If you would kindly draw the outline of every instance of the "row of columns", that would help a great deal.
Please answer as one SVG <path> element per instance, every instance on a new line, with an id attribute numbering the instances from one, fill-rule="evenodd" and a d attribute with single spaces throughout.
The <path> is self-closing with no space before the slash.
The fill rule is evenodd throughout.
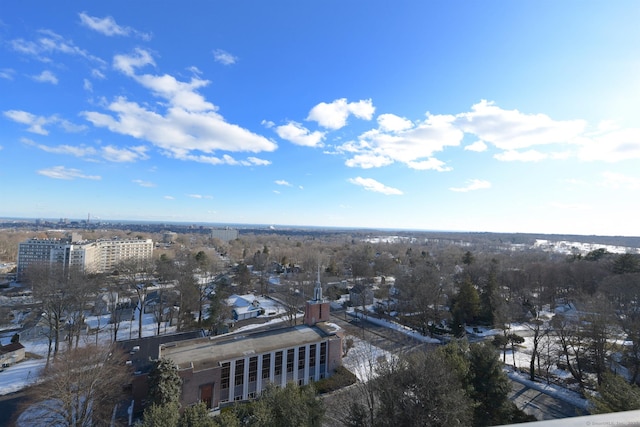
<path id="1" fill-rule="evenodd" d="M 249 383 L 250 359 L 257 356 L 256 380 L 256 394 L 259 394 L 263 388 L 263 379 L 262 374 L 264 353 L 256 356 L 244 356 L 244 363 L 242 400 L 249 399 Z M 311 356 L 310 351 L 311 344 L 306 344 L 304 354 L 304 371 L 302 380 L 302 384 L 308 384 L 311 373 L 316 381 L 320 378 L 321 372 L 321 342 L 315 343 L 315 366 L 309 367 L 309 361 Z M 299 349 L 303 346 L 299 346 L 282 350 L 282 361 L 280 387 L 286 387 L 288 375 L 287 368 L 287 353 L 289 349 L 294 349 L 293 374 L 292 381 L 298 384 L 299 368 L 298 370 L 299 358 Z M 235 392 L 236 388 L 235 381 L 236 362 L 241 359 L 236 359 L 230 362 L 229 383 L 229 401 L 235 400 Z M 275 355 L 277 351 L 269 352 L 270 356 L 269 377 L 267 381 L 272 383 L 275 378 Z M 327 344 L 325 351 L 329 348 Z"/>

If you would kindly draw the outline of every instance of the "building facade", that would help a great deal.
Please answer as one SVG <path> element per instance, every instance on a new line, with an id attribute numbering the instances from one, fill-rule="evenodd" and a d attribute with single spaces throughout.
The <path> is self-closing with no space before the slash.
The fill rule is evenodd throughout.
<path id="1" fill-rule="evenodd" d="M 222 229 L 211 229 L 210 233 L 210 237 L 220 239 L 220 240 L 229 242 L 238 238 L 238 230 L 230 228 L 226 228 Z"/>
<path id="2" fill-rule="evenodd" d="M 256 398 L 269 384 L 285 387 L 288 382 L 305 385 L 329 376 L 342 364 L 342 338 L 340 329 L 326 324 L 319 324 L 312 326 L 306 325 L 255 332 L 240 336 L 226 336 L 199 339 L 160 345 L 160 357 L 170 359 L 178 368 L 179 374 L 183 381 L 181 399 L 183 407 L 202 401 L 211 409 L 217 409 L 228 403 Z"/>
<path id="3" fill-rule="evenodd" d="M 18 281 L 23 280 L 28 267 L 35 264 L 57 265 L 63 268 L 76 268 L 81 271 L 95 273 L 113 271 L 118 263 L 126 259 L 151 260 L 154 246 L 152 239 L 104 239 L 93 241 L 83 241 L 79 236 L 75 235 L 71 238 L 59 239 L 41 239 L 33 238 L 19 244 L 18 252 L 17 273 Z"/>
<path id="4" fill-rule="evenodd" d="M 210 410 L 217 410 L 230 403 L 252 399 L 256 397 L 271 384 L 283 387 L 289 382 L 304 385 L 331 376 L 342 363 L 343 330 L 336 325 L 329 322 L 330 304 L 322 299 L 322 289 L 318 279 L 314 292 L 314 298 L 306 303 L 304 324 L 290 327 L 270 328 L 234 334 L 186 339 L 153 337 L 121 343 L 123 350 L 128 353 L 130 363 L 135 366 L 136 372 L 132 381 L 132 392 L 136 410 L 141 411 L 148 392 L 147 376 L 153 360 L 164 358 L 173 361 L 183 381 L 180 402 L 183 408 L 203 401 Z"/>

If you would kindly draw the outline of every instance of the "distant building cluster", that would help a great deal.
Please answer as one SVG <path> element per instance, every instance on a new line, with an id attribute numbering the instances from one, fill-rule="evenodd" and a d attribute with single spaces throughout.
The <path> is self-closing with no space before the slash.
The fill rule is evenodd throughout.
<path id="1" fill-rule="evenodd" d="M 59 239 L 43 239 L 33 238 L 19 244 L 18 252 L 17 273 L 18 281 L 22 280 L 29 266 L 36 264 L 58 265 L 64 268 L 76 268 L 80 271 L 90 273 L 110 272 L 114 270 L 117 264 L 122 261 L 128 259 L 148 260 L 152 258 L 154 244 L 151 239 L 102 239 L 91 241 L 82 240 L 80 235 L 73 233 L 70 237 Z"/>

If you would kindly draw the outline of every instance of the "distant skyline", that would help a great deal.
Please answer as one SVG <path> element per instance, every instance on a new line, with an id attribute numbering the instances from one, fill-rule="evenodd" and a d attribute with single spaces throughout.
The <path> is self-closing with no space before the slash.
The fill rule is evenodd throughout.
<path id="1" fill-rule="evenodd" d="M 92 219 L 393 229 L 640 236 L 640 58 L 640 3 L 633 1 L 413 1 L 235 2 L 231 1 L 155 2 L 52 2 L 42 1 L 6 2 L 0 12 L 0 217 L 85 219 L 90 212 Z"/>

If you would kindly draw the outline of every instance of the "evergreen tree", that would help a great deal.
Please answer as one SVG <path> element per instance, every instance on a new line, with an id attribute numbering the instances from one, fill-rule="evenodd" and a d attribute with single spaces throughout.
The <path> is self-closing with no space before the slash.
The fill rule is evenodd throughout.
<path id="1" fill-rule="evenodd" d="M 452 328 L 457 336 L 464 335 L 464 325 L 473 322 L 479 314 L 480 304 L 480 300 L 479 295 L 469 276 L 467 276 L 461 285 L 457 295 L 455 296 L 452 310 L 453 320 Z"/>
<path id="2" fill-rule="evenodd" d="M 614 259 L 612 267 L 612 272 L 615 274 L 620 274 L 640 272 L 640 258 L 637 254 L 626 253 L 620 255 Z"/>
<path id="3" fill-rule="evenodd" d="M 480 313 L 480 318 L 489 325 L 493 326 L 498 319 L 498 313 L 501 303 L 498 287 L 497 272 L 497 261 L 493 258 L 490 268 L 487 279 L 480 296 L 480 302 L 481 306 Z"/>
<path id="4" fill-rule="evenodd" d="M 508 378 L 504 372 L 495 349 L 488 343 L 470 345 L 469 360 L 470 364 L 469 373 L 470 384 L 473 388 L 472 396 L 477 405 L 474 411 L 474 426 L 480 426 L 497 425 L 509 423 L 512 417 L 508 398 L 508 394 L 511 387 Z"/>
<path id="5" fill-rule="evenodd" d="M 168 402 L 161 405 L 155 403 L 148 407 L 144 410 L 143 419 L 141 422 L 136 423 L 136 427 L 177 427 L 180 416 L 179 409 L 179 404 L 176 402 Z"/>
<path id="6" fill-rule="evenodd" d="M 468 425 L 471 420 L 471 400 L 467 395 L 460 379 L 440 352 L 415 352 L 383 365 L 376 380 L 376 389 L 379 406 L 373 425 L 380 426 L 441 426 Z M 358 415 L 353 410 L 351 415 Z"/>
<path id="7" fill-rule="evenodd" d="M 628 383 L 620 376 L 608 372 L 603 374 L 603 378 L 602 382 L 597 388 L 597 394 L 588 398 L 593 408 L 591 413 L 604 413 L 624 411 L 640 409 L 640 388 L 634 385 Z"/>
<path id="8" fill-rule="evenodd" d="M 171 360 L 162 358 L 155 361 L 147 379 L 149 388 L 149 395 L 151 402 L 157 405 L 165 405 L 169 403 L 174 403 L 178 404 L 181 394 L 181 390 L 182 380 L 179 375 L 177 368 Z"/>
<path id="9" fill-rule="evenodd" d="M 199 402 L 198 404 L 192 405 L 185 408 L 178 422 L 178 427 L 215 427 L 215 423 L 208 413 L 208 410 L 204 402 Z"/>
<path id="10" fill-rule="evenodd" d="M 283 389 L 270 385 L 263 391 L 258 399 L 250 403 L 234 405 L 231 409 L 215 419 L 216 425 L 227 426 L 240 425 L 254 427 L 321 427 L 325 409 L 321 400 L 317 398 L 314 387 L 310 386 L 300 387 L 290 381 Z"/>

